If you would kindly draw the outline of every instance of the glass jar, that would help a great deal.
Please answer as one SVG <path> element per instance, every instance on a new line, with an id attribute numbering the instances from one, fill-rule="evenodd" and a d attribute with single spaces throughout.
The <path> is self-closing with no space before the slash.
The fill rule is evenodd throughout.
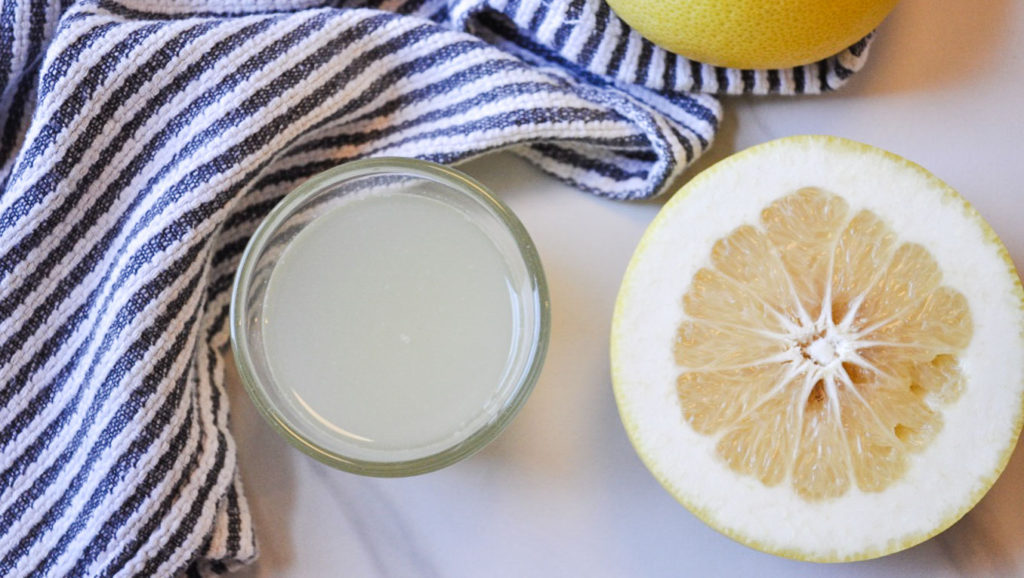
<path id="1" fill-rule="evenodd" d="M 384 158 L 353 161 L 314 176 L 285 197 L 268 215 L 248 243 L 235 278 L 231 302 L 231 342 L 243 386 L 265 419 L 290 443 L 323 463 L 354 473 L 377 476 L 407 476 L 439 469 L 468 457 L 495 438 L 523 406 L 540 373 L 549 337 L 549 301 L 541 261 L 526 230 L 511 210 L 475 180 L 449 167 L 412 159 Z"/>

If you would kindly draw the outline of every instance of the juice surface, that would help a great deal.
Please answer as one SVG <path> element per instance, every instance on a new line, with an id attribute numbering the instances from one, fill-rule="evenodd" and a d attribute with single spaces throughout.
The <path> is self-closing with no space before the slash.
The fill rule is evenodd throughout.
<path id="1" fill-rule="evenodd" d="M 440 201 L 415 194 L 391 193 L 350 200 L 319 217 L 294 238 L 281 256 L 269 280 L 264 307 L 265 352 L 276 383 L 313 424 L 357 448 L 373 450 L 406 449 L 460 441 L 474 420 L 486 419 L 498 411 L 498 388 L 508 367 L 516 316 L 516 298 L 503 255 L 483 230 L 459 210 Z"/>

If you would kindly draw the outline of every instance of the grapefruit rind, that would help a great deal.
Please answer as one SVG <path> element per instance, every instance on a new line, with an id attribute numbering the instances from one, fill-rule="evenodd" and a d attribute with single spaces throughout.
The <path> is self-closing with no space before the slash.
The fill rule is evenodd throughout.
<path id="1" fill-rule="evenodd" d="M 991 487 L 1008 462 L 1024 423 L 1024 291 L 1009 254 L 994 231 L 963 197 L 925 169 L 898 156 L 867 145 L 835 137 L 803 136 L 770 141 L 727 158 L 694 178 L 667 203 L 646 231 L 627 269 L 614 312 L 611 342 L 612 376 L 615 396 L 624 425 L 637 453 L 659 482 L 698 518 L 729 537 L 754 548 L 789 558 L 825 562 L 851 561 L 877 557 L 911 547 L 943 531 L 969 511 Z M 755 480 L 737 475 L 715 458 L 713 440 L 695 433 L 683 419 L 675 393 L 676 368 L 672 354 L 672 336 L 683 316 L 680 300 L 698 268 L 705 264 L 712 244 L 739 225 L 756 222 L 759 212 L 773 200 L 807 185 L 842 195 L 854 208 L 869 208 L 885 219 L 904 241 L 920 243 L 929 249 L 943 271 L 943 282 L 966 295 L 975 320 L 975 335 L 960 359 L 967 383 L 962 399 L 943 410 L 946 424 L 929 447 L 912 457 L 905 478 L 880 493 L 855 491 L 820 504 L 801 501 L 786 487 L 765 487 Z"/>
<path id="2" fill-rule="evenodd" d="M 879 25 L 897 4 L 897 0 L 835 0 L 828 2 L 805 0 L 791 0 L 768 2 L 753 0 L 724 2 L 720 0 L 609 0 L 609 4 L 618 16 L 644 37 L 658 46 L 692 60 L 716 66 L 740 69 L 781 69 L 810 64 L 838 54 L 863 38 Z"/>

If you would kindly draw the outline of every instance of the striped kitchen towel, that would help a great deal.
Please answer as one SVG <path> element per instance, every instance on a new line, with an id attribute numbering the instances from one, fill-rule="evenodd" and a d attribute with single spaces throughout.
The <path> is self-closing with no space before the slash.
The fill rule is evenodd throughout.
<path id="1" fill-rule="evenodd" d="M 223 572 L 256 556 L 254 533 L 238 475 L 223 383 L 229 289 L 242 249 L 258 222 L 287 191 L 316 172 L 357 157 L 394 154 L 450 163 L 506 148 L 581 190 L 621 200 L 655 196 L 710 146 L 721 118 L 718 94 L 816 93 L 836 88 L 864 64 L 868 40 L 815 65 L 780 71 L 731 70 L 694 63 L 655 48 L 626 27 L 601 0 L 371 0 L 324 2 L 309 0 L 0 0 L 0 522 L 0 575 L 108 576 Z"/>

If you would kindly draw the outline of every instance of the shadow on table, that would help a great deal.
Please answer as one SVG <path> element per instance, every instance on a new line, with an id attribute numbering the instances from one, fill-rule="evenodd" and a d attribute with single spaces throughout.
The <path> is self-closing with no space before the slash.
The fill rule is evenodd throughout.
<path id="1" fill-rule="evenodd" d="M 949 555 L 957 569 L 965 576 L 1004 576 L 1019 575 L 1024 564 L 1024 498 L 1020 491 L 1024 481 L 1024 444 L 1019 442 L 1015 452 L 1000 478 L 989 492 L 976 507 L 948 530 L 935 539 Z"/>

